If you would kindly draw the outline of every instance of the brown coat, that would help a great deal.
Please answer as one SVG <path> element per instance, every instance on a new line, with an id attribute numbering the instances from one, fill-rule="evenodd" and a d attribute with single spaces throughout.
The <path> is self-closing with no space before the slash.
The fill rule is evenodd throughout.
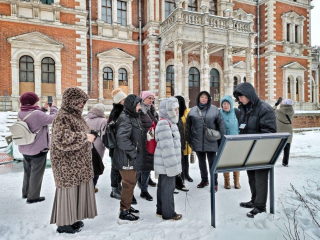
<path id="1" fill-rule="evenodd" d="M 291 136 L 288 141 L 288 143 L 291 143 L 292 141 L 293 128 L 286 116 L 287 114 L 291 121 L 292 121 L 293 116 L 294 114 L 294 110 L 292 106 L 290 105 L 280 105 L 280 109 L 276 109 L 276 107 L 274 107 L 276 115 L 277 132 L 288 132 L 292 135 Z"/>
<path id="2" fill-rule="evenodd" d="M 88 99 L 87 94 L 79 88 L 75 87 L 72 87 L 64 90 L 61 108 L 56 116 L 55 116 L 52 127 L 51 158 L 51 162 L 55 183 L 57 188 L 66 188 L 76 186 L 93 179 L 94 175 L 93 172 L 91 148 L 91 143 L 87 141 L 87 133 L 89 133 L 89 128 L 86 122 L 82 117 L 82 113 L 83 109 L 78 109 L 78 104 L 82 102 L 85 103 Z"/>

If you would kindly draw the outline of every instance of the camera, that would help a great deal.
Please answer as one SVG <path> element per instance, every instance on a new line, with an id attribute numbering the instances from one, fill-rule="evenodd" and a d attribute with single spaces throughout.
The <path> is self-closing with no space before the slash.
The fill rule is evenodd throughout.
<path id="1" fill-rule="evenodd" d="M 52 96 L 48 96 L 48 104 L 51 108 L 52 104 L 53 100 L 52 101 Z"/>
<path id="2" fill-rule="evenodd" d="M 99 130 L 92 130 L 91 129 L 90 134 L 93 134 L 95 137 L 96 138 L 101 136 L 101 131 Z"/>

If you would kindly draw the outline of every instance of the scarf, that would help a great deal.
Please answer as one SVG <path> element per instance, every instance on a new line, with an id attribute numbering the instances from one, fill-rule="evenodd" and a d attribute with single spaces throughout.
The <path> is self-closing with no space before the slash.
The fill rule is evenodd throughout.
<path id="1" fill-rule="evenodd" d="M 36 105 L 21 105 L 20 108 L 21 111 L 31 111 L 32 109 L 32 111 L 36 110 L 40 110 L 40 107 Z"/>
<path id="2" fill-rule="evenodd" d="M 198 104 L 200 109 L 202 110 L 203 109 L 208 105 L 206 104 L 202 104 L 200 103 Z"/>

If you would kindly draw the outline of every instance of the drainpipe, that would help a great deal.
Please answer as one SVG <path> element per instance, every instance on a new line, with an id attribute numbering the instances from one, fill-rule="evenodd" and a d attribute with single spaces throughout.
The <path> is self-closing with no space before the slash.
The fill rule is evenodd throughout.
<path id="1" fill-rule="evenodd" d="M 161 77 L 161 63 L 160 65 L 161 58 L 160 60 L 161 52 L 161 40 L 162 40 L 160 36 L 158 39 L 159 44 L 158 42 L 159 46 L 159 55 L 158 53 L 159 57 L 159 70 L 158 77 L 159 75 L 159 80 L 158 84 L 159 84 L 158 86 L 160 91 L 159 92 L 159 100 L 160 98 L 160 94 L 162 90 L 161 85 L 163 83 L 160 83 Z"/>
<path id="2" fill-rule="evenodd" d="M 91 14 L 91 0 L 89 0 L 89 41 L 90 57 L 90 63 L 89 61 L 90 67 L 89 71 L 90 75 L 89 80 L 90 80 L 89 91 L 89 93 L 92 92 L 92 26 L 91 17 L 92 19 Z"/>
<path id="3" fill-rule="evenodd" d="M 140 88 L 140 92 L 142 92 L 142 46 L 141 35 L 142 37 L 141 30 L 141 20 L 142 22 L 141 15 L 141 0 L 139 0 L 139 76 Z"/>
<path id="4" fill-rule="evenodd" d="M 258 92 L 258 96 L 260 96 L 260 11 L 259 0 L 257 0 L 257 76 Z"/>

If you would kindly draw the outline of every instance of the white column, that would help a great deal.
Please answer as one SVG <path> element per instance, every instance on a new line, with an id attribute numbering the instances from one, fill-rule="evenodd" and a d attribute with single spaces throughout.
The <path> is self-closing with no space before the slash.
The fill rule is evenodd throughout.
<path id="1" fill-rule="evenodd" d="M 299 101 L 304 102 L 305 102 L 305 98 L 304 89 L 305 83 L 304 78 L 302 78 L 299 83 L 299 89 L 300 87 L 299 92 L 299 99 L 300 97 Z"/>
<path id="2" fill-rule="evenodd" d="M 118 77 L 119 73 L 118 75 L 118 70 L 115 70 L 114 74 L 113 87 L 115 89 L 119 87 L 119 82 Z"/>
<path id="3" fill-rule="evenodd" d="M 132 0 L 129 0 L 127 3 L 127 26 L 131 26 L 132 24 Z"/>
<path id="4" fill-rule="evenodd" d="M 62 93 L 61 80 L 61 73 L 62 65 L 60 64 L 58 65 L 57 63 L 55 66 L 56 70 L 55 75 L 56 73 L 56 84 L 55 82 L 56 88 L 56 97 L 58 98 L 62 97 Z"/>
<path id="5" fill-rule="evenodd" d="M 181 40 L 177 40 L 174 45 L 174 72 L 175 70 L 174 79 L 174 91 L 175 95 L 181 95 L 182 93 L 182 69 L 183 65 L 182 60 L 182 46 L 183 44 Z"/>
<path id="6" fill-rule="evenodd" d="M 34 84 L 35 88 L 35 92 L 39 97 L 42 96 L 41 87 L 41 64 L 39 63 L 35 63 L 34 66 L 34 80 L 35 80 Z"/>
<path id="7" fill-rule="evenodd" d="M 154 15 L 154 1 L 153 0 L 149 0 L 148 2 L 149 6 L 149 13 L 150 19 L 148 20 L 153 21 L 155 20 Z"/>
<path id="8" fill-rule="evenodd" d="M 300 38 L 300 39 L 299 43 L 302 44 L 304 44 L 303 35 L 303 25 L 302 23 L 299 27 L 300 33 L 298 37 Z"/>
<path id="9" fill-rule="evenodd" d="M 113 0 L 112 3 L 112 23 L 117 23 L 117 0 Z"/>
<path id="10" fill-rule="evenodd" d="M 246 48 L 246 81 L 250 83 L 254 86 L 254 68 L 253 70 L 254 63 L 253 54 L 253 50 L 252 48 L 248 48 L 247 50 Z"/>
<path id="11" fill-rule="evenodd" d="M 189 73 L 188 62 L 188 53 L 184 53 L 183 56 L 183 85 L 183 89 L 182 93 L 185 98 L 186 103 L 188 98 L 189 100 L 189 81 L 188 77 Z"/>
<path id="12" fill-rule="evenodd" d="M 155 5 L 156 16 L 155 20 L 158 21 L 160 21 L 160 12 L 159 14 L 160 9 L 160 5 L 159 1 L 161 0 L 156 0 L 156 7 Z"/>
<path id="13" fill-rule="evenodd" d="M 133 78 L 134 74 L 132 73 L 129 74 L 128 85 L 129 85 L 128 88 L 128 94 L 133 94 Z"/>
<path id="14" fill-rule="evenodd" d="M 291 31 L 290 38 L 290 42 L 294 42 L 295 32 L 295 26 L 294 22 L 292 23 L 291 23 L 290 27 Z"/>
<path id="15" fill-rule="evenodd" d="M 97 4 L 98 14 L 98 20 L 101 20 L 102 16 L 102 8 L 101 10 L 102 6 L 101 0 L 97 0 Z"/>
<path id="16" fill-rule="evenodd" d="M 166 96 L 166 75 L 165 58 L 165 47 L 163 44 L 160 53 L 160 60 L 159 58 L 160 63 L 159 63 L 160 70 L 159 89 L 159 98 L 165 98 Z"/>
<path id="17" fill-rule="evenodd" d="M 315 96 L 314 100 L 315 98 L 315 103 L 319 103 L 319 70 L 318 68 L 315 72 Z"/>
<path id="18" fill-rule="evenodd" d="M 224 92 L 225 95 L 233 95 L 233 71 L 232 52 L 232 48 L 228 46 L 225 46 L 224 51 L 224 87 L 225 91 Z"/>
<path id="19" fill-rule="evenodd" d="M 165 0 L 161 0 L 161 21 L 164 21 L 165 19 Z"/>
<path id="20" fill-rule="evenodd" d="M 103 71 L 99 71 L 98 74 L 99 74 L 98 79 L 99 85 L 98 83 L 99 93 L 99 100 L 103 100 L 104 99 L 103 92 Z"/>
<path id="21" fill-rule="evenodd" d="M 286 41 L 287 41 L 287 18 L 285 18 L 287 17 L 283 18 L 283 40 Z"/>
<path id="22" fill-rule="evenodd" d="M 12 102 L 12 110 L 14 111 L 18 111 L 20 106 L 19 99 L 19 73 L 18 64 L 18 60 L 13 60 L 9 63 L 11 63 L 11 67 L 12 73 L 11 77 L 12 79 L 12 92 L 11 96 Z"/>
<path id="23" fill-rule="evenodd" d="M 210 94 L 209 71 L 209 55 L 207 51 L 208 49 L 208 44 L 206 43 L 202 43 L 200 55 L 201 67 L 201 71 L 200 69 L 201 74 L 200 79 L 201 83 L 200 87 L 200 91 L 208 91 Z"/>

